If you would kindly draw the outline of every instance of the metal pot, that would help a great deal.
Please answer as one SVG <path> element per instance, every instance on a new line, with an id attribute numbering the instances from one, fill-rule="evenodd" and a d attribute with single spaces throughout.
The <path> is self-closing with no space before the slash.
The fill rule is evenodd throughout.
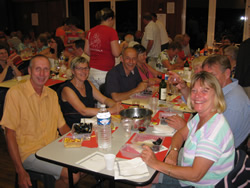
<path id="1" fill-rule="evenodd" d="M 132 128 L 132 130 L 138 130 L 139 127 L 143 127 L 147 128 L 149 125 L 151 121 L 151 117 L 153 113 L 152 110 L 144 108 L 127 108 L 129 109 L 125 109 L 120 112 L 121 119 L 128 118 L 132 119 L 134 122 Z"/>

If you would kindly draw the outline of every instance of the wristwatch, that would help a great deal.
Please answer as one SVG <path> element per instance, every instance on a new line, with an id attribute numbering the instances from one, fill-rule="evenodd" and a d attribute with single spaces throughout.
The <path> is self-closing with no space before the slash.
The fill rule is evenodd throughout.
<path id="1" fill-rule="evenodd" d="M 174 147 L 175 148 L 172 148 L 170 149 L 178 152 L 179 151 L 178 148 Z"/>

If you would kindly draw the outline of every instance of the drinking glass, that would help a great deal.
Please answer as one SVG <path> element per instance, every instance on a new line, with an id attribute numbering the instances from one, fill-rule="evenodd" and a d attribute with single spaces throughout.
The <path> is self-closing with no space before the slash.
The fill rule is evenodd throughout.
<path id="1" fill-rule="evenodd" d="M 125 137 L 130 137 L 131 133 L 131 129 L 133 125 L 133 120 L 129 118 L 126 118 L 121 120 L 121 125 L 123 128 L 125 135 Z"/>
<path id="2" fill-rule="evenodd" d="M 155 97 L 153 97 L 149 99 L 149 105 L 150 109 L 154 112 L 152 113 L 155 114 L 157 110 L 158 105 L 158 101 L 159 99 Z"/>
<path id="3" fill-rule="evenodd" d="M 178 88 L 176 88 L 176 85 L 178 85 L 178 81 L 177 78 L 173 78 L 172 80 L 171 87 L 171 93 L 174 95 L 178 94 L 177 93 Z"/>

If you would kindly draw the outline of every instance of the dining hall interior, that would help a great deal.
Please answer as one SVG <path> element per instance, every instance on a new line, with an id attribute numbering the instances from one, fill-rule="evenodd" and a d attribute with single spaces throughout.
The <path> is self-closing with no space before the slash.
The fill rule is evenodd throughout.
<path id="1" fill-rule="evenodd" d="M 148 12 L 156 14 L 158 18 L 163 24 L 167 32 L 170 41 L 174 41 L 177 35 L 183 35 L 187 34 L 189 37 L 190 52 L 193 57 L 198 50 L 206 49 L 219 50 L 219 46 L 223 45 L 223 37 L 226 36 L 230 39 L 233 45 L 239 47 L 241 43 L 250 37 L 250 25 L 248 17 L 250 14 L 250 0 L 158 0 L 0 0 L 0 38 L 8 38 L 15 32 L 15 38 L 19 32 L 24 36 L 32 33 L 35 42 L 38 38 L 41 40 L 40 36 L 46 33 L 51 36 L 55 33 L 57 28 L 62 27 L 66 18 L 76 18 L 77 22 L 76 26 L 85 33 L 84 40 L 89 30 L 99 24 L 95 18 L 96 12 L 106 7 L 111 8 L 115 14 L 114 24 L 113 28 L 117 31 L 120 43 L 124 42 L 126 34 L 131 34 L 136 38 L 136 33 L 143 33 L 147 24 L 143 21 L 143 16 Z M 16 177 L 16 170 L 9 154 L 3 129 L 0 127 L 0 152 L 1 156 L 0 163 L 0 188 L 10 188 L 15 187 Z M 82 188 L 93 187 L 110 187 L 109 181 L 105 181 L 98 184 L 99 179 L 92 175 L 85 175 L 79 182 L 76 187 Z M 119 182 L 115 182 L 115 187 L 122 188 L 131 188 L 136 186 L 117 181 Z M 55 83 L 51 82 L 48 86 L 55 90 L 59 89 L 59 85 L 65 81 L 64 78 Z M 19 70 L 24 75 L 28 76 L 28 64 L 26 63 L 25 67 Z M 29 62 L 28 54 L 22 56 L 23 62 Z M 0 98 L 0 108 L 3 109 L 3 102 L 4 98 Z M 4 90 L 5 95 L 7 90 L 4 86 L 0 86 L 0 90 Z M 44 186 L 42 182 L 38 182 L 38 187 L 43 188 Z M 138 41 L 142 40 L 141 34 Z M 1 118 L 3 112 L 1 109 Z"/>

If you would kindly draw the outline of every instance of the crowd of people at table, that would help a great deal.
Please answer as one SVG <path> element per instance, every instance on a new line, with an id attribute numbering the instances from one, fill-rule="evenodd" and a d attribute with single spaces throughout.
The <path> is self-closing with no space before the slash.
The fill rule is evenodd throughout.
<path id="1" fill-rule="evenodd" d="M 35 158 L 35 152 L 50 143 L 58 137 L 58 131 L 62 135 L 69 131 L 73 123 L 80 122 L 81 118 L 92 117 L 96 115 L 98 111 L 97 102 L 106 104 L 111 114 L 118 114 L 123 108 L 121 101 L 128 99 L 134 94 L 142 92 L 152 85 L 159 84 L 162 72 L 155 69 L 155 65 L 159 64 L 168 70 L 170 84 L 175 77 L 178 82 L 177 87 L 190 108 L 198 113 L 188 122 L 178 116 L 173 116 L 166 120 L 168 124 L 178 130 L 172 139 L 171 150 L 164 162 L 158 161 L 149 147 L 145 146 L 141 156 L 147 165 L 161 172 L 160 176 L 154 181 L 156 188 L 174 181 L 174 186 L 190 186 L 215 185 L 233 169 L 235 148 L 239 148 L 250 133 L 250 91 L 249 64 L 246 59 L 249 58 L 249 52 L 250 39 L 243 42 L 239 48 L 231 44 L 227 37 L 223 37 L 223 43 L 215 53 L 208 56 L 200 56 L 195 58 L 192 63 L 193 75 L 190 86 L 176 73 L 171 70 L 183 68 L 185 60 L 192 57 L 192 51 L 189 46 L 190 37 L 186 34 L 177 35 L 173 41 L 169 38 L 166 29 L 158 19 L 156 13 L 146 13 L 143 17 L 143 21 L 146 26 L 143 36 L 139 31 L 134 36 L 130 33 L 124 36 L 124 40 L 120 45 L 117 31 L 113 29 L 115 13 L 109 8 L 105 8 L 97 12 L 96 17 L 100 24 L 92 28 L 86 33 L 77 27 L 77 20 L 73 18 L 66 19 L 62 26 L 56 29 L 55 36 L 44 32 L 36 40 L 33 35 L 25 35 L 20 42 L 17 32 L 12 33 L 10 37 L 1 37 L 0 50 L 0 82 L 11 79 L 22 74 L 18 67 L 27 53 L 36 54 L 31 57 L 28 69 L 30 80 L 13 87 L 7 92 L 1 125 L 5 132 L 9 152 L 15 166 L 20 186 L 27 187 L 31 184 L 27 169 L 53 175 L 57 181 L 55 186 L 66 187 L 68 182 L 67 169 L 59 166 L 44 162 Z M 70 79 L 60 86 L 57 93 L 44 85 L 50 76 L 51 66 L 57 60 L 61 60 L 62 56 L 68 63 L 64 65 L 71 71 Z M 184 153 L 181 157 L 181 164 L 177 163 L 178 153 L 184 141 Z M 73 175 L 75 184 L 79 179 L 81 174 L 77 173 Z M 199 52 L 204 55 L 206 47 Z M 117 58 L 121 58 L 119 63 L 115 63 Z M 204 150 L 204 148 L 213 148 L 213 150 Z"/>

